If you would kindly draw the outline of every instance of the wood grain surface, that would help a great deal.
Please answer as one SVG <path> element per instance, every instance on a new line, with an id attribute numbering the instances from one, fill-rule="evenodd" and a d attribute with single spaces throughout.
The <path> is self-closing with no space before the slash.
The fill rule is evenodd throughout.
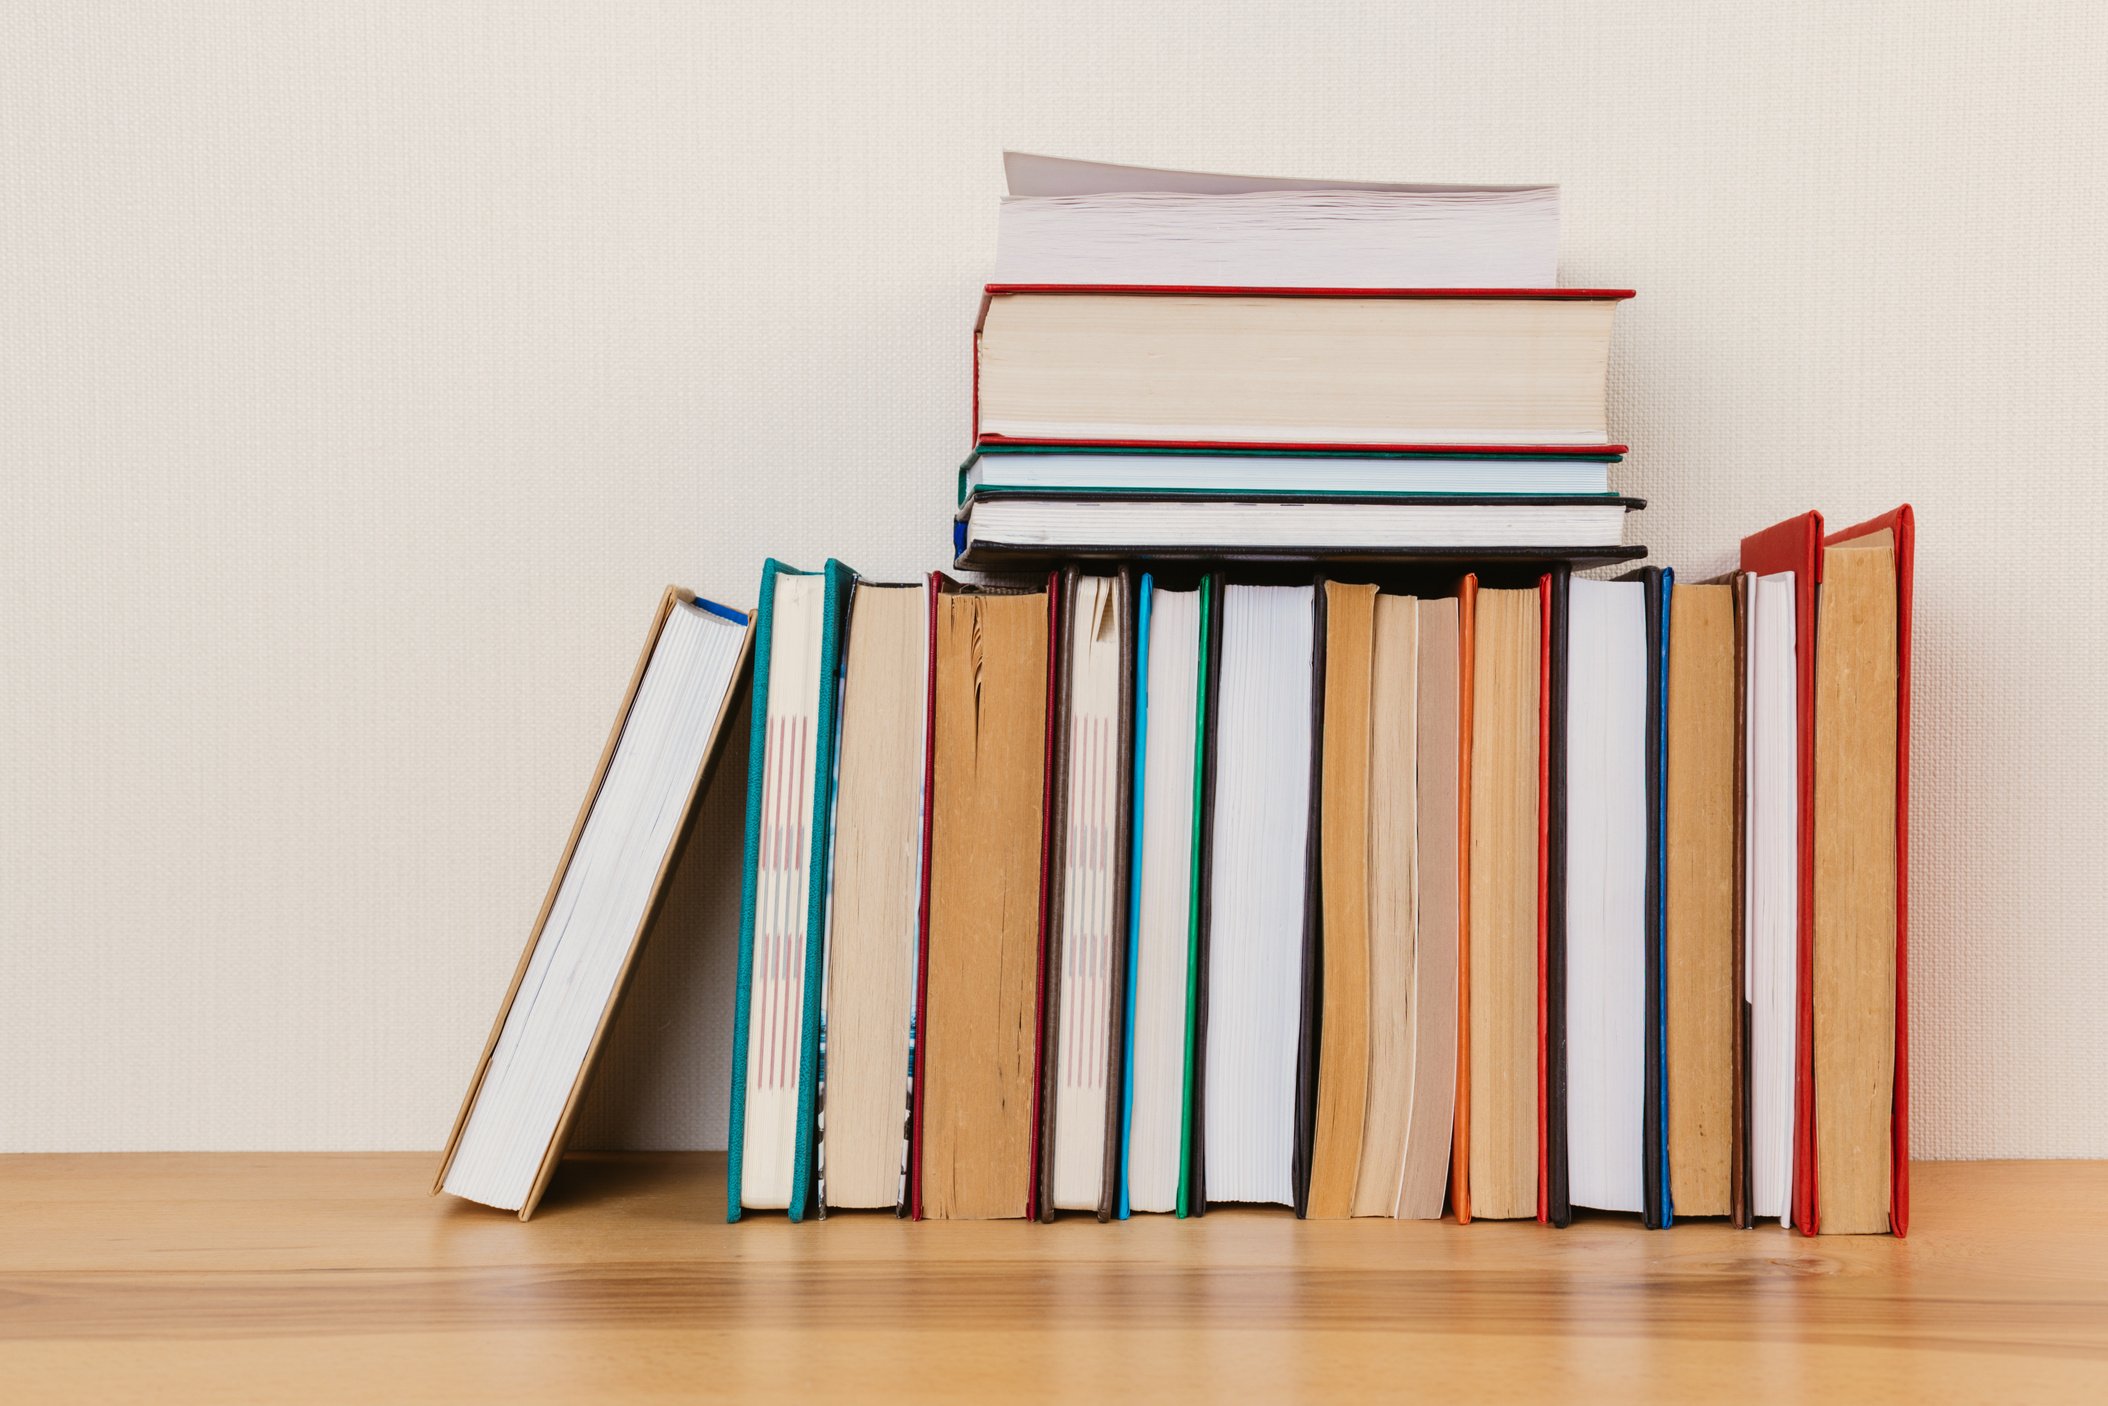
<path id="1" fill-rule="evenodd" d="M 430 1154 L 0 1157 L 0 1377 L 8 1400 L 308 1401 L 684 1399 L 721 1393 L 830 1398 L 1164 1395 L 1240 1398 L 1416 1392 L 1456 1399 L 2103 1400 L 2108 1388 L 2108 1163 L 1919 1164 L 1912 1238 L 1800 1236 L 1693 1221 L 1650 1234 L 1634 1218 L 1582 1213 L 1564 1233 L 1527 1223 L 1297 1222 L 1285 1211 L 1216 1210 L 1200 1221 L 913 1223 L 861 1212 L 795 1227 L 776 1215 L 724 1225 L 721 1154 L 571 1158 L 532 1223 L 426 1192 Z"/>

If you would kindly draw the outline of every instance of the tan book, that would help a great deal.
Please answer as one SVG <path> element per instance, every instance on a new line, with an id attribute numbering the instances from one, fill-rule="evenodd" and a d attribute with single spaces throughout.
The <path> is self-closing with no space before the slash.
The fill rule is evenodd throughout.
<path id="1" fill-rule="evenodd" d="M 1459 853 L 1460 673 L 1458 600 L 1446 597 L 1418 602 L 1417 696 L 1415 709 L 1416 909 L 1408 1025 L 1413 1054 L 1409 1115 L 1395 1215 L 1434 1220 L 1442 1215 L 1449 1174 L 1457 1075 L 1458 1039 Z"/>
<path id="2" fill-rule="evenodd" d="M 1407 595 L 1381 594 L 1375 600 L 1370 696 L 1367 841 L 1369 970 L 1368 985 L 1368 1092 L 1353 1207 L 1355 1216 L 1391 1216 L 1397 1213 L 1415 1080 L 1415 1032 L 1420 1015 L 1413 989 L 1416 951 L 1416 858 L 1419 601 Z"/>
<path id="3" fill-rule="evenodd" d="M 935 601 L 926 996 L 920 1028 L 919 1214 L 936 1219 L 986 1219 L 1028 1216 L 1034 1187 L 1039 971 L 1043 913 L 1042 852 L 1044 826 L 1050 618 L 1047 591 L 1004 593 L 945 589 Z"/>
<path id="4" fill-rule="evenodd" d="M 1813 1035 L 1817 1201 L 1823 1233 L 1885 1233 L 1891 1228 L 1892 1140 L 1896 1063 L 1899 614 L 1896 552 L 1891 534 L 1879 532 L 1825 548 L 1816 649 L 1815 718 Z"/>
<path id="5" fill-rule="evenodd" d="M 1737 854 L 1738 682 L 1734 586 L 1724 583 L 1679 586 L 1674 593 L 1668 677 L 1666 931 L 1668 1127 L 1672 1203 L 1677 1216 L 1726 1216 L 1732 1211 L 1735 1097 Z"/>
<path id="6" fill-rule="evenodd" d="M 919 912 L 928 634 L 927 586 L 857 582 L 851 599 L 841 689 L 832 897 L 829 915 L 824 1019 L 826 1062 L 821 1138 L 821 1201 L 828 1208 L 895 1208 L 902 1203 Z"/>
<path id="7" fill-rule="evenodd" d="M 1610 333 L 1619 292 L 1569 289 L 1490 298 L 1407 292 L 1360 296 L 1264 296 L 1244 291 L 992 290 L 985 304 L 977 341 L 977 434 L 992 439 L 1342 445 L 1601 445 L 1607 441 L 1605 391 Z"/>
<path id="8" fill-rule="evenodd" d="M 1320 815 L 1320 882 L 1322 925 L 1322 1006 L 1316 1116 L 1307 1215 L 1314 1219 L 1341 1219 L 1353 1214 L 1369 1082 L 1370 986 L 1369 915 L 1369 824 L 1373 647 L 1377 588 L 1329 581 L 1324 584 L 1324 675 Z"/>
<path id="9" fill-rule="evenodd" d="M 1538 589 L 1480 589 L 1475 597 L 1469 882 L 1469 1213 L 1476 1218 L 1532 1218 L 1538 1213 L 1538 965 L 1539 755 L 1542 603 Z"/>

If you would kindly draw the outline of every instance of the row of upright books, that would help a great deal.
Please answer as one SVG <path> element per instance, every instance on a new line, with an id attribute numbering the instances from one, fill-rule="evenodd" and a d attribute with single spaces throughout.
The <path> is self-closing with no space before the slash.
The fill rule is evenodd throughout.
<path id="1" fill-rule="evenodd" d="M 1828 537 L 1812 513 L 1745 540 L 1742 571 L 1721 582 L 1679 585 L 1665 569 L 1605 582 L 1571 575 L 1284 579 L 1278 574 L 1079 569 L 1005 582 L 865 582 L 837 562 L 812 575 L 769 564 L 753 618 L 670 592 L 447 1153 L 443 1189 L 526 1213 L 541 1193 L 752 658 L 752 722 L 730 1138 L 730 1213 L 881 1208 L 933 1219 L 1204 1211 L 1212 1203 L 1282 1203 L 1304 1215 L 1568 1219 L 1573 1208 L 1797 1223 L 1804 1231 L 1904 1231 L 1908 1216 L 1907 805 L 1912 518 L 1908 508 Z"/>
<path id="2" fill-rule="evenodd" d="M 954 569 L 1008 575 L 889 583 L 768 564 L 752 616 L 670 590 L 456 1124 L 435 1188 L 528 1214 L 544 1189 L 747 677 L 753 688 L 729 1145 L 728 1212 L 888 1209 L 920 1219 L 1203 1212 L 1212 1203 L 1282 1204 L 1311 1217 L 1569 1218 L 1573 1208 L 1859 1232 L 1907 1227 L 1907 806 L 1912 519 L 1908 508 L 1829 537 L 1813 513 L 1744 540 L 1739 572 L 1695 585 L 1654 567 L 1599 581 L 1582 569 L 1632 562 L 1605 403 L 1612 314 L 1629 291 L 1557 286 L 1557 189 L 1260 181 L 1010 156 L 996 273 L 975 326 L 974 451 L 960 471 Z"/>

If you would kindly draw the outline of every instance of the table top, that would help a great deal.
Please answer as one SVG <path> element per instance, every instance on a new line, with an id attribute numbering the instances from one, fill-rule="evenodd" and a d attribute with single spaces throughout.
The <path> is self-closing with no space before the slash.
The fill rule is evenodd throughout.
<path id="1" fill-rule="evenodd" d="M 1822 1237 L 1696 1221 L 1649 1233 L 1632 1217 L 1580 1214 L 1565 1232 L 1525 1223 L 1297 1222 L 1284 1210 L 1220 1209 L 1197 1221 L 920 1223 L 860 1212 L 794 1226 L 776 1214 L 725 1224 L 721 1153 L 574 1156 L 532 1222 L 427 1193 L 433 1154 L 127 1154 L 0 1157 L 0 1370 L 12 1399 L 579 1401 L 742 1392 L 849 1398 L 1438 1392 L 1446 1396 L 1651 1399 L 2108 1399 L 2108 1162 L 1918 1164 L 1910 1239 Z"/>

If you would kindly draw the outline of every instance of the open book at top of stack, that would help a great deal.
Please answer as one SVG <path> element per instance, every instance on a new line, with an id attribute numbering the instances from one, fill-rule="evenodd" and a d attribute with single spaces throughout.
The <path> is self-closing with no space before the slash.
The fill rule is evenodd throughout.
<path id="1" fill-rule="evenodd" d="M 962 568 L 1017 567 L 1067 558 L 1609 562 L 1644 555 L 1623 545 L 1623 517 L 1640 503 L 1613 493 L 1609 473 L 1625 452 L 1608 434 L 1606 389 L 1612 317 L 1629 290 L 1558 287 L 1559 200 L 1556 186 L 1411 185 L 1232 177 L 1103 165 L 1009 153 L 996 271 L 976 322 L 974 452 L 962 469 L 955 546 Z"/>

